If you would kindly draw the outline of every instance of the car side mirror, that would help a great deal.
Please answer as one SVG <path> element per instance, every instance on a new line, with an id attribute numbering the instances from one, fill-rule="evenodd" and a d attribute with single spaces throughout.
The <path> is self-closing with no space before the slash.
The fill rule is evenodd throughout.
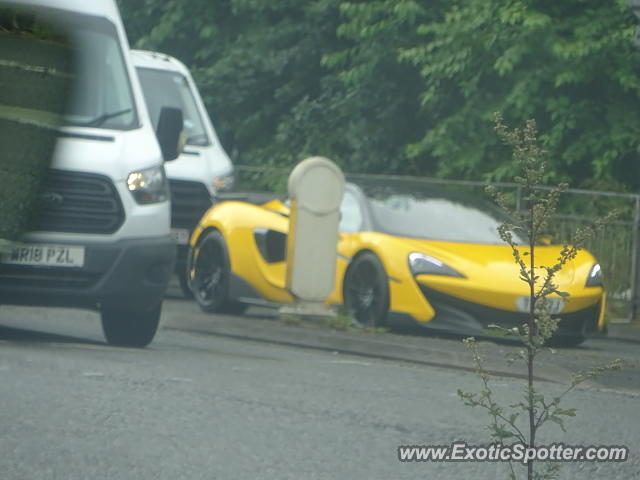
<path id="1" fill-rule="evenodd" d="M 160 113 L 156 131 L 157 140 L 160 146 L 164 162 L 176 159 L 180 154 L 184 143 L 183 127 L 184 123 L 182 110 L 178 108 L 168 107 L 162 107 Z"/>

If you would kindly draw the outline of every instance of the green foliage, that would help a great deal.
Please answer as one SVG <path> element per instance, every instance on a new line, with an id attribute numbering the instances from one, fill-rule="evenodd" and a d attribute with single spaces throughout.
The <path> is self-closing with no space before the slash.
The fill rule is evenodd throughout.
<path id="1" fill-rule="evenodd" d="M 632 43 L 636 21 L 624 0 L 601 2 L 533 0 L 436 0 L 427 4 L 414 0 L 272 0 L 120 0 L 120 5 L 133 45 L 163 51 L 179 58 L 192 69 L 227 150 L 241 164 L 287 167 L 308 155 L 324 155 L 337 161 L 346 171 L 371 173 L 436 175 L 447 177 L 500 180 L 512 177 L 515 172 L 507 151 L 492 134 L 492 113 L 500 109 L 510 121 L 521 123 L 534 116 L 545 133 L 540 138 L 551 159 L 544 180 L 558 182 L 571 179 L 574 186 L 604 189 L 636 189 L 640 186 L 638 114 L 640 110 L 640 54 Z"/>
<path id="2" fill-rule="evenodd" d="M 384 327 L 376 327 L 364 326 L 357 321 L 351 314 L 345 311 L 339 311 L 336 315 L 328 317 L 326 321 L 327 326 L 332 329 L 342 331 L 376 334 L 383 334 L 388 332 L 388 329 Z"/>
<path id="3" fill-rule="evenodd" d="M 279 318 L 280 322 L 284 324 L 284 325 L 293 326 L 298 326 L 302 324 L 304 320 L 300 317 L 301 316 L 288 314 L 289 315 L 281 315 Z"/>
<path id="4" fill-rule="evenodd" d="M 341 310 L 334 315 L 331 315 L 324 318 L 312 317 L 314 316 L 306 317 L 303 315 L 291 314 L 287 314 L 279 316 L 279 321 L 283 324 L 289 326 L 299 326 L 303 325 L 310 326 L 321 326 L 331 328 L 329 329 L 345 332 L 355 332 L 377 334 L 383 334 L 388 332 L 388 329 L 381 327 L 364 327 L 351 315 L 346 312 Z"/>
<path id="5" fill-rule="evenodd" d="M 415 30 L 418 23 L 434 17 L 439 2 L 433 2 L 429 10 L 414 0 L 381 0 L 366 2 L 344 2 L 340 4 L 341 21 L 336 33 L 343 42 L 342 48 L 325 54 L 322 58 L 322 63 L 328 70 L 327 77 L 337 82 L 341 98 L 332 104 L 332 108 L 344 139 L 346 150 L 336 154 L 345 168 L 354 172 L 424 174 L 424 166 L 410 163 L 404 153 L 405 145 L 415 142 L 422 136 L 428 119 L 417 101 L 423 86 L 418 70 L 407 62 L 402 62 L 398 53 L 421 40 Z"/>
<path id="6" fill-rule="evenodd" d="M 25 232 L 32 229 L 42 187 L 58 136 L 56 130 L 61 123 L 63 111 L 70 86 L 72 51 L 63 32 L 41 22 L 33 15 L 11 8 L 0 8 L 0 66 L 0 169 L 0 252 L 9 250 L 11 241 L 18 241 Z"/>
<path id="7" fill-rule="evenodd" d="M 137 47 L 163 51 L 179 58 L 191 68 L 226 148 L 238 163 L 266 166 L 291 166 L 304 157 L 319 154 L 332 158 L 349 171 L 406 171 L 403 152 L 405 144 L 419 139 L 423 131 L 420 107 L 416 100 L 422 84 L 416 69 L 397 60 L 397 51 L 408 44 L 403 37 L 424 14 L 414 1 L 395 2 L 351 3 L 334 0 L 257 2 L 244 0 L 204 1 L 173 0 L 168 2 L 120 2 L 133 44 Z"/>
<path id="8" fill-rule="evenodd" d="M 545 180 L 562 181 L 569 179 L 580 186 L 596 180 L 623 181 L 629 170 L 637 171 L 635 158 L 640 144 L 634 126 L 639 97 L 640 56 L 631 42 L 635 21 L 625 2 L 607 2 L 585 8 L 584 1 L 572 0 L 560 2 L 505 0 L 474 1 L 460 0 L 454 2 L 441 21 L 418 27 L 426 42 L 406 51 L 402 56 L 421 69 L 426 87 L 421 98 L 423 105 L 437 116 L 436 126 L 408 150 L 411 156 L 434 156 L 439 158 L 440 175 L 475 177 L 484 173 L 493 181 L 513 177 L 513 166 L 505 163 L 508 154 L 491 134 L 490 118 L 497 109 L 517 123 L 534 116 L 545 133 L 540 139 L 552 157 Z"/>
<path id="9" fill-rule="evenodd" d="M 358 323 L 354 317 L 348 314 L 341 312 L 333 316 L 327 317 L 327 325 L 331 328 L 335 330 L 344 331 L 352 331 L 358 327 Z"/>
<path id="10" fill-rule="evenodd" d="M 53 26 L 42 22 L 34 14 L 24 10 L 13 7 L 0 7 L 0 33 L 7 33 L 24 36 L 30 36 L 42 40 L 49 41 L 61 44 L 68 44 L 67 36 Z"/>
<path id="11" fill-rule="evenodd" d="M 133 40 L 136 46 L 163 51 L 179 58 L 191 68 L 226 148 L 240 163 L 266 165 L 293 165 L 305 153 L 312 134 L 304 129 L 325 120 L 324 104 L 330 100 L 328 92 L 323 93 L 321 55 L 337 41 L 335 34 L 339 17 L 337 0 L 302 2 L 291 0 L 264 2 L 244 0 L 230 0 L 198 1 L 174 0 L 169 2 L 155 2 L 155 18 L 148 23 L 147 33 Z M 143 21 L 126 3 L 122 2 L 125 21 L 129 13 Z M 325 137 L 330 129 L 315 128 L 316 136 Z"/>

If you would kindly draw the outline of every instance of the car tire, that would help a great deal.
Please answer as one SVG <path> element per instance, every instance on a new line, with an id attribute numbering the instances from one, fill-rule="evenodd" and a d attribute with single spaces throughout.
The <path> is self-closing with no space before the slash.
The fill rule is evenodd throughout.
<path id="1" fill-rule="evenodd" d="M 389 307 L 389 293 L 388 278 L 381 262 L 377 256 L 371 252 L 365 252 L 356 256 L 348 268 L 345 274 L 343 288 L 344 307 L 362 325 L 377 327 L 385 326 Z"/>
<path id="2" fill-rule="evenodd" d="M 161 312 L 161 304 L 148 310 L 135 310 L 117 307 L 105 307 L 101 309 L 101 320 L 103 332 L 108 344 L 116 346 L 133 347 L 145 347 L 152 342 L 158 328 Z"/>
<path id="3" fill-rule="evenodd" d="M 189 253 L 187 269 L 189 286 L 194 298 L 202 310 L 208 313 L 221 313 L 238 314 L 243 313 L 247 306 L 229 299 L 229 283 L 231 274 L 228 250 L 224 238 L 218 230 L 211 230 L 202 235 L 193 251 Z"/>
<path id="4" fill-rule="evenodd" d="M 576 334 L 574 335 L 555 335 L 547 341 L 547 345 L 551 347 L 576 347 L 582 344 L 586 339 L 585 335 Z"/>
<path id="5" fill-rule="evenodd" d="M 554 333 L 554 335 L 547 341 L 547 345 L 551 347 L 576 347 L 583 343 L 587 339 L 588 325 L 588 321 L 583 321 L 578 330 L 570 331 L 560 329 Z"/>

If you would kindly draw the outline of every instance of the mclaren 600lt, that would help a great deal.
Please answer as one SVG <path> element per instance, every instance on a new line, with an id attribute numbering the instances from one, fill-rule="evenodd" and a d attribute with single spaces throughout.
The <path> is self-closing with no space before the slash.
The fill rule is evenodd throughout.
<path id="1" fill-rule="evenodd" d="M 529 288 L 519 277 L 519 269 L 514 260 L 511 248 L 501 240 L 496 227 L 509 219 L 496 207 L 480 198 L 423 187 L 387 185 L 347 185 L 341 205 L 335 286 L 326 304 L 343 306 L 363 325 L 381 325 L 407 321 L 454 333 L 481 334 L 492 323 L 509 328 L 526 322 L 529 310 Z M 279 305 L 295 301 L 285 287 L 287 234 L 289 225 L 289 204 L 276 199 L 259 205 L 240 201 L 228 201 L 217 204 L 204 215 L 191 237 L 188 263 L 190 287 L 199 306 L 207 312 L 239 313 L 252 304 Z M 580 344 L 588 332 L 604 330 L 605 293 L 599 264 L 589 252 L 583 250 L 556 275 L 555 282 L 569 297 L 551 296 L 546 305 L 560 320 L 556 338 L 567 344 Z M 553 266 L 563 247 L 558 245 L 539 245 L 535 251 L 537 265 Z M 526 252 L 528 239 L 515 237 Z"/>

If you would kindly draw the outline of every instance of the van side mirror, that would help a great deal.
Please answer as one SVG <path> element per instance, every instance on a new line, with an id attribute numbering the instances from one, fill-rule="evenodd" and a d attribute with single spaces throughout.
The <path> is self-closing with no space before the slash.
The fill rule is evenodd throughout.
<path id="1" fill-rule="evenodd" d="M 163 107 L 160 112 L 156 133 L 157 139 L 161 149 L 164 161 L 170 161 L 176 159 L 179 155 L 182 148 L 181 136 L 183 128 L 183 114 L 181 109 L 170 107 Z"/>

